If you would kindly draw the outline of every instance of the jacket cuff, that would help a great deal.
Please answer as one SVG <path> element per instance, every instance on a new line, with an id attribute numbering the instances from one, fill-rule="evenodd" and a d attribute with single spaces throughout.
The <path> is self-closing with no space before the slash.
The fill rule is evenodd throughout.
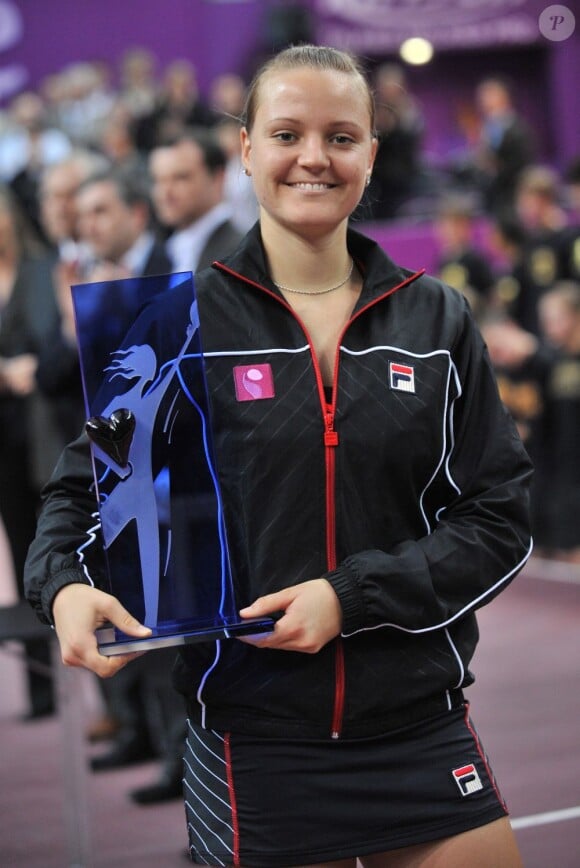
<path id="1" fill-rule="evenodd" d="M 342 610 L 343 618 L 341 631 L 342 635 L 348 635 L 362 628 L 365 622 L 365 608 L 363 595 L 357 585 L 355 576 L 342 564 L 336 569 L 323 575 L 330 584 L 338 597 Z"/>
<path id="2" fill-rule="evenodd" d="M 78 583 L 84 584 L 92 586 L 92 584 L 83 572 L 73 569 L 69 569 L 58 573 L 43 587 L 41 595 L 41 602 L 43 618 L 49 625 L 54 626 L 52 611 L 52 607 L 55 596 L 62 588 L 69 584 Z"/>

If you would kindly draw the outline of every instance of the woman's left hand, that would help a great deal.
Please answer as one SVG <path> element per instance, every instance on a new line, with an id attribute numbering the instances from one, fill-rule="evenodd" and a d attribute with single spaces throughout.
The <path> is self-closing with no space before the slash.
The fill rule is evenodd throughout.
<path id="1" fill-rule="evenodd" d="M 240 641 L 260 647 L 297 651 L 305 653 L 316 653 L 326 644 L 340 633 L 342 621 L 342 612 L 338 598 L 329 582 L 322 577 L 290 587 L 278 592 L 260 597 L 251 605 L 239 611 L 242 618 L 264 617 L 282 611 L 282 615 L 275 623 L 273 632 L 267 634 L 241 638 Z"/>

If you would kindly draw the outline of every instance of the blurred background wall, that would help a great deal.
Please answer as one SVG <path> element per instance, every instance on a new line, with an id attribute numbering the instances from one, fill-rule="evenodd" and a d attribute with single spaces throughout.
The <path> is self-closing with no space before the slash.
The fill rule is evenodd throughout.
<path id="1" fill-rule="evenodd" d="M 580 12 L 578 0 L 568 0 L 567 8 L 576 14 L 578 25 L 572 35 L 560 42 L 542 35 L 538 21 L 549 2 L 534 0 L 303 0 L 297 4 L 275 0 L 100 0 L 0 0 L 0 108 L 22 89 L 39 87 L 47 77 L 70 64 L 86 60 L 106 64 L 114 84 L 121 56 L 129 47 L 144 46 L 155 55 L 160 69 L 176 58 L 187 58 L 195 64 L 201 93 L 206 93 L 214 77 L 230 71 L 248 78 L 265 55 L 290 42 L 310 39 L 354 50 L 371 66 L 397 56 L 399 45 L 411 35 L 430 38 L 436 52 L 430 64 L 408 67 L 408 84 L 422 106 L 426 124 L 425 150 L 436 161 L 462 150 L 469 131 L 472 94 L 477 81 L 491 72 L 506 74 L 512 79 L 520 109 L 537 131 L 541 157 L 562 168 L 576 153 L 580 139 L 580 115 L 577 92 L 580 75 Z"/>

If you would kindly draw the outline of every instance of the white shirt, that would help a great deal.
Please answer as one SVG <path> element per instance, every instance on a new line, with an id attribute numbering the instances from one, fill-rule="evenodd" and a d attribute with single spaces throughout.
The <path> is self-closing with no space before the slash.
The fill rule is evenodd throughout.
<path id="1" fill-rule="evenodd" d="M 216 228 L 231 218 L 231 209 L 229 205 L 221 202 L 188 227 L 174 233 L 167 241 L 167 251 L 170 257 L 175 272 L 196 272 L 200 256 L 209 238 Z"/>
<path id="2" fill-rule="evenodd" d="M 124 254 L 119 263 L 134 277 L 142 276 L 154 244 L 154 235 L 150 232 L 143 232 L 137 239 L 129 250 Z"/>

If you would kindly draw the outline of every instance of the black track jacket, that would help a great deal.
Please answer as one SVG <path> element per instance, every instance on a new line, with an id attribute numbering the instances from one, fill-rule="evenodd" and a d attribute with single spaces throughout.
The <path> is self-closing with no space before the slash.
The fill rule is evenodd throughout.
<path id="1" fill-rule="evenodd" d="M 217 461 L 237 596 L 241 605 L 286 586 L 326 575 L 344 610 L 342 635 L 314 655 L 256 648 L 232 639 L 200 643 L 181 649 L 174 674 L 177 687 L 187 695 L 192 718 L 215 729 L 288 736 L 365 736 L 394 728 L 404 720 L 420 718 L 435 699 L 474 682 L 468 667 L 479 636 L 474 610 L 492 600 L 517 574 L 531 553 L 527 489 L 532 467 L 499 397 L 487 353 L 463 296 L 435 279 L 397 267 L 374 242 L 350 230 L 347 245 L 365 279 L 362 294 L 339 342 L 331 403 L 327 402 L 308 334 L 269 278 L 257 224 L 233 255 L 195 276 Z M 37 536 L 29 553 L 26 580 L 28 598 L 43 620 L 49 621 L 55 591 L 70 581 L 103 583 L 101 546 L 85 545 L 82 566 L 75 552 L 95 531 L 95 504 L 87 443 L 83 436 L 66 450 L 46 490 Z M 180 316 L 187 323 L 187 305 L 178 288 L 155 320 L 161 340 L 165 322 Z M 240 391 L 243 372 L 258 367 L 267 389 Z"/>

